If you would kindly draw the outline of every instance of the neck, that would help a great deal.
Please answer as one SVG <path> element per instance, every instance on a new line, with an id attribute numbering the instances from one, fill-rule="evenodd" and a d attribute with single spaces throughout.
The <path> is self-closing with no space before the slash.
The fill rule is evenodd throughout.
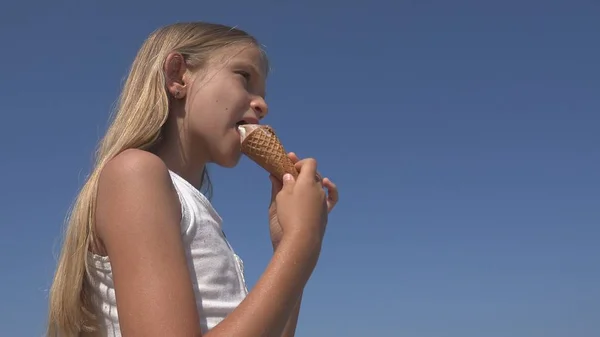
<path id="1" fill-rule="evenodd" d="M 202 183 L 203 173 L 208 160 L 206 155 L 206 151 L 199 151 L 191 146 L 191 141 L 182 137 L 185 133 L 180 131 L 180 126 L 175 120 L 175 123 L 168 123 L 165 126 L 162 140 L 155 152 L 165 163 L 169 169 L 177 174 L 199 189 Z M 199 156 L 198 153 L 205 154 Z"/>

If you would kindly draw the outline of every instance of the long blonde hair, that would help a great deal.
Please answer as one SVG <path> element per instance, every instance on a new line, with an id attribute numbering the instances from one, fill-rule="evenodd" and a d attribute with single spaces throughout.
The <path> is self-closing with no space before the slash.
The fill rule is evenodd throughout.
<path id="1" fill-rule="evenodd" d="M 100 173 L 107 162 L 126 149 L 134 148 L 150 150 L 161 140 L 161 134 L 169 113 L 169 103 L 170 97 L 166 89 L 163 68 L 167 56 L 171 51 L 183 54 L 187 64 L 193 70 L 203 67 L 213 51 L 240 42 L 249 42 L 258 46 L 258 42 L 244 31 L 223 25 L 200 22 L 191 23 L 178 23 L 160 28 L 152 33 L 142 45 L 132 65 L 119 99 L 115 115 L 104 137 L 99 144 L 93 169 L 76 199 L 69 216 L 62 249 L 49 295 L 49 306 L 47 336 L 75 337 L 84 332 L 92 332 L 97 330 L 98 324 L 94 311 L 86 274 L 89 273 L 87 256 L 90 248 L 97 244 L 94 234 L 94 228 L 97 186 Z M 203 186 L 210 185 L 205 169 L 203 175 Z"/>

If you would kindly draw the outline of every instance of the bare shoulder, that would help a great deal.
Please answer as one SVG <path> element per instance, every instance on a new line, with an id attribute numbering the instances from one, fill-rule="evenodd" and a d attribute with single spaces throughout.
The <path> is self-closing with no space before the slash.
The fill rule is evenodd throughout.
<path id="1" fill-rule="evenodd" d="M 157 187 L 169 181 L 169 175 L 167 166 L 158 156 L 146 151 L 135 149 L 128 149 L 115 157 L 107 163 L 102 172 L 100 179 L 100 184 L 127 183 L 126 187 L 141 182 L 151 183 L 151 185 Z"/>
<path id="2" fill-rule="evenodd" d="M 96 219 L 96 229 L 101 238 L 106 237 L 108 231 L 123 230 L 123 226 L 134 226 L 143 222 L 135 221 L 135 217 L 142 216 L 142 213 L 155 212 L 164 218 L 179 219 L 180 208 L 179 201 L 166 164 L 157 156 L 146 151 L 135 149 L 129 149 L 118 155 L 107 163 L 100 175 L 98 185 Z"/>
<path id="3" fill-rule="evenodd" d="M 178 197 L 166 166 L 162 160 L 153 154 L 139 150 L 128 150 L 117 156 L 106 165 L 99 180 L 96 215 L 96 228 L 106 253 L 110 259 L 116 296 L 120 325 L 123 335 L 152 337 L 157 336 L 201 336 L 193 288 L 180 228 L 181 211 Z"/>

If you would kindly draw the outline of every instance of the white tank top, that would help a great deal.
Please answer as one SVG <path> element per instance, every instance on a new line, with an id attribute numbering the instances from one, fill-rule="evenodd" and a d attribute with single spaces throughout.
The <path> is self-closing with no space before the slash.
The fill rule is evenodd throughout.
<path id="1" fill-rule="evenodd" d="M 226 238 L 222 230 L 222 220 L 208 199 L 198 190 L 177 174 L 170 172 L 172 180 L 180 199 L 182 216 L 181 223 L 181 232 L 195 296 L 202 332 L 205 333 L 216 325 L 238 306 L 248 293 L 243 272 L 243 262 L 235 253 Z M 91 281 L 93 294 L 100 322 L 105 322 L 100 335 L 108 337 L 121 337 L 110 260 L 106 257 L 89 253 L 90 274 L 87 278 Z"/>

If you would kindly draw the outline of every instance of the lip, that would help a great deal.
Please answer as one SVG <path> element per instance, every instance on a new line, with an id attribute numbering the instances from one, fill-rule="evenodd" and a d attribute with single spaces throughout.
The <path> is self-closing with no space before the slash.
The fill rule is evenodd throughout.
<path id="1" fill-rule="evenodd" d="M 245 117 L 240 120 L 243 121 L 247 124 L 259 124 L 259 120 L 257 118 L 253 117 Z"/>

